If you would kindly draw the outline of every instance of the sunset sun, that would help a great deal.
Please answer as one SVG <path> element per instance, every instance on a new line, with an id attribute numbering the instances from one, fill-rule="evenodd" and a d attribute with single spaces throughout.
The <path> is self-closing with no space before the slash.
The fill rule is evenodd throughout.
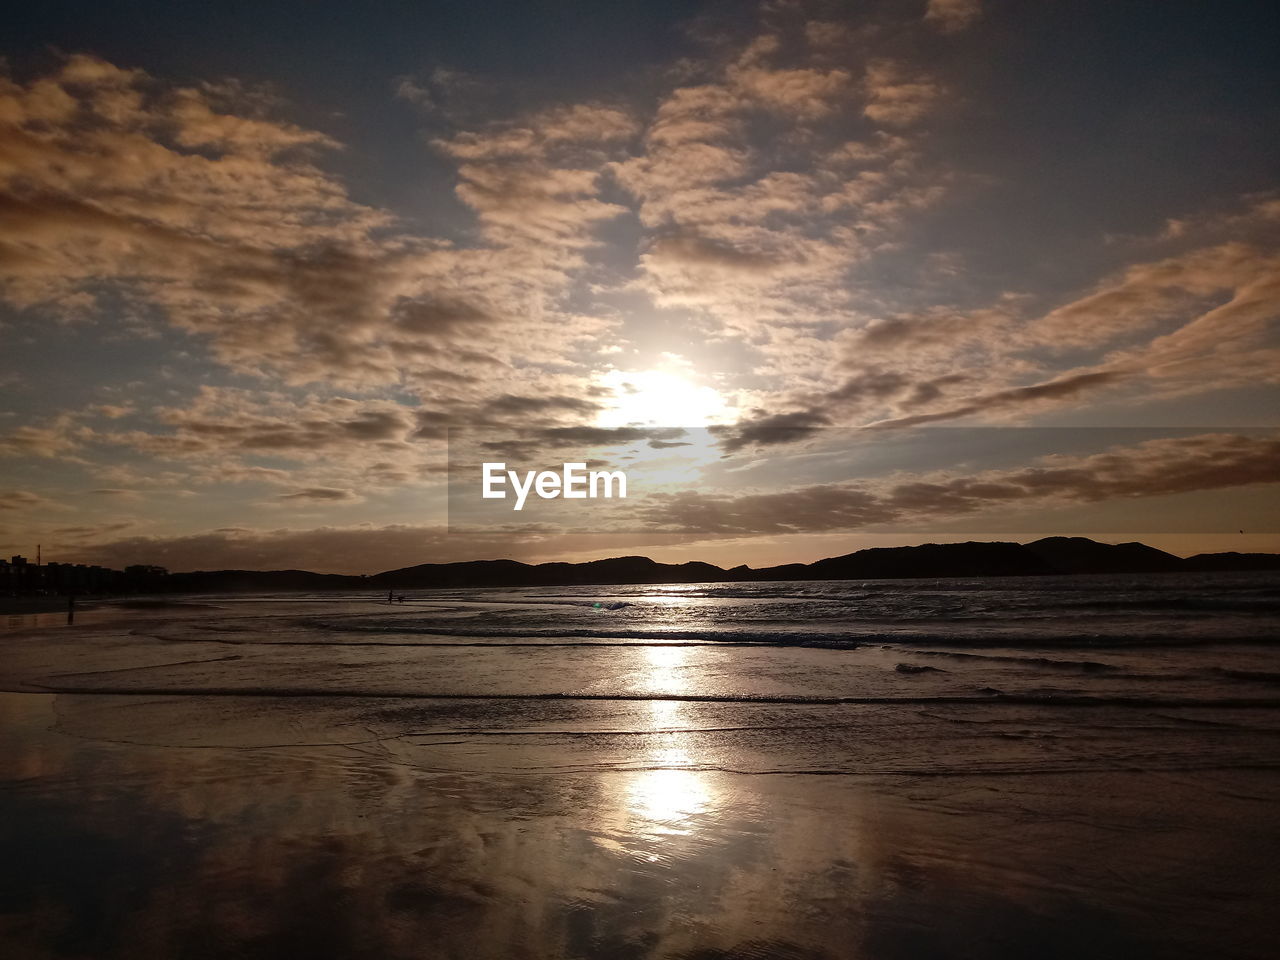
<path id="1" fill-rule="evenodd" d="M 638 372 L 612 370 L 599 378 L 600 384 L 611 392 L 597 418 L 597 425 L 606 428 L 633 426 L 698 428 L 733 420 L 732 412 L 724 396 L 714 388 L 697 382 L 685 373 L 664 369 L 652 369 Z"/>

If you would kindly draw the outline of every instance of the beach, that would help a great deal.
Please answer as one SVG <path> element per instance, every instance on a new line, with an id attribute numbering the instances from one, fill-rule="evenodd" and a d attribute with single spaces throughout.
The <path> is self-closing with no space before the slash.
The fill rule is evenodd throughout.
<path id="1" fill-rule="evenodd" d="M 10 624 L 0 677 L 0 837 L 6 850 L 0 930 L 6 956 L 661 957 L 1266 957 L 1277 933 L 1268 908 L 1280 886 L 1277 846 L 1280 584 L 1273 575 L 1151 576 L 496 589 L 423 592 L 394 605 L 366 596 L 195 597 L 120 611 L 68 627 Z"/>
<path id="2" fill-rule="evenodd" d="M 0 960 L 1270 960 L 1280 953 L 1280 80 L 1274 4 L 748 1 L 744 2 L 199 3 L 10 3 L 0 67 Z"/>

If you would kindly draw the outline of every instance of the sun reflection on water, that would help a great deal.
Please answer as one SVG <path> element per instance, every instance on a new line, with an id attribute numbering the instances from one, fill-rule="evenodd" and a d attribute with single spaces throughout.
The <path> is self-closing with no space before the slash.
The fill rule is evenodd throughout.
<path id="1" fill-rule="evenodd" d="M 627 795 L 628 807 L 632 814 L 649 822 L 657 832 L 684 834 L 691 832 L 691 821 L 709 810 L 715 797 L 704 773 L 691 769 L 681 769 L 692 765 L 693 761 L 687 751 L 679 747 L 668 747 L 657 751 L 650 761 L 658 767 L 637 772 L 628 785 Z"/>
<path id="2" fill-rule="evenodd" d="M 691 686 L 687 668 L 691 648 L 676 646 L 649 646 L 644 648 L 645 662 L 640 666 L 638 679 L 645 690 L 657 694 L 681 695 L 690 692 Z M 663 703 L 680 708 L 680 701 L 651 701 L 652 704 Z"/>
<path id="3" fill-rule="evenodd" d="M 697 818 L 711 810 L 715 801 L 715 794 L 707 774 L 697 768 L 700 761 L 689 751 L 691 722 L 687 702 L 671 699 L 654 699 L 647 702 L 649 727 L 655 734 L 637 764 L 646 767 L 629 776 L 626 791 L 626 806 L 632 817 L 644 821 L 646 833 L 664 835 L 687 835 L 692 832 Z M 690 647 L 652 646 L 645 648 L 644 687 L 657 695 L 678 696 L 697 688 L 690 675 Z"/>
<path id="4" fill-rule="evenodd" d="M 646 595 L 644 600 L 652 605 L 671 608 L 691 607 L 699 598 L 679 592 L 663 592 Z"/>

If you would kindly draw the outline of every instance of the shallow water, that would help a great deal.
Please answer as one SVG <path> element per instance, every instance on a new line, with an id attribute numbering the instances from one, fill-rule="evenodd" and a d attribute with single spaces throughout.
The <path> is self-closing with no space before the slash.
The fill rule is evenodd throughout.
<path id="1" fill-rule="evenodd" d="M 0 944 L 10 956 L 657 957 L 1268 957 L 1277 930 L 1268 910 L 1279 889 L 1277 801 L 1280 795 L 1276 580 L 1264 578 L 1080 578 L 1038 581 L 740 585 L 457 591 L 394 605 L 328 598 L 204 599 L 214 611 L 132 611 L 131 619 L 5 636 L 0 699 Z"/>

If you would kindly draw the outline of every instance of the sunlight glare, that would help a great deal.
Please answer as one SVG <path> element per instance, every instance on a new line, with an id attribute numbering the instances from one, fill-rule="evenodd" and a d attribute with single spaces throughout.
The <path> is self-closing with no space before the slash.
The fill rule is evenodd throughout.
<path id="1" fill-rule="evenodd" d="M 675 427 L 704 427 L 712 424 L 728 422 L 733 418 L 725 399 L 714 387 L 696 384 L 689 376 L 667 369 L 653 369 L 639 372 L 612 370 L 599 377 L 600 384 L 612 392 L 612 397 L 598 416 L 597 425 L 609 429 L 630 426 Z"/>
<path id="2" fill-rule="evenodd" d="M 628 806 L 634 814 L 646 820 L 672 827 L 678 826 L 706 811 L 712 802 L 712 792 L 702 772 L 684 768 L 692 765 L 692 759 L 686 751 L 678 747 L 668 747 L 657 751 L 650 761 L 661 766 L 657 769 L 644 770 L 635 775 L 628 788 Z"/>
<path id="3" fill-rule="evenodd" d="M 634 815 L 658 825 L 653 829 L 658 833 L 677 834 L 687 832 L 687 821 L 708 810 L 713 800 L 713 793 L 704 773 L 694 769 L 695 760 L 686 748 L 687 738 L 676 730 L 687 725 L 686 704 L 678 700 L 649 700 L 651 729 L 656 733 L 666 733 L 644 761 L 655 768 L 636 772 L 627 789 L 627 806 Z M 644 649 L 645 686 L 650 690 L 677 695 L 690 687 L 687 671 L 690 647 L 651 646 Z"/>

